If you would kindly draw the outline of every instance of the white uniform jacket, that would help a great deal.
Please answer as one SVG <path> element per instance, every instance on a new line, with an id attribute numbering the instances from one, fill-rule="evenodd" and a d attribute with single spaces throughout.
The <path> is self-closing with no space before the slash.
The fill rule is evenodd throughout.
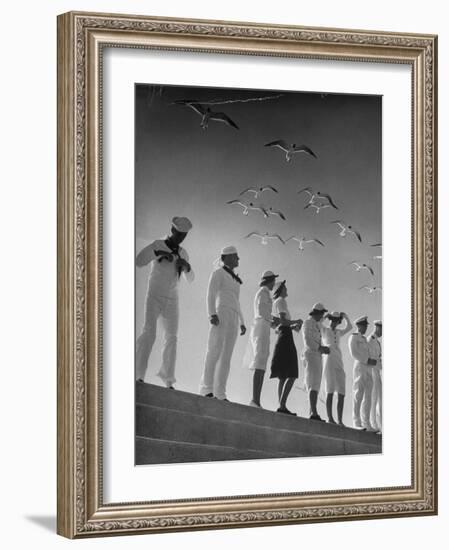
<path id="1" fill-rule="evenodd" d="M 304 342 L 304 354 L 311 352 L 321 356 L 319 349 L 322 344 L 321 326 L 320 322 L 316 321 L 312 318 L 309 318 L 304 321 L 302 329 L 303 338 Z"/>
<path id="2" fill-rule="evenodd" d="M 159 239 L 152 242 L 137 255 L 136 262 L 136 266 L 141 267 L 150 264 L 149 280 L 148 285 L 148 293 L 158 296 L 169 298 L 177 298 L 177 291 L 179 280 L 175 259 L 171 262 L 155 255 L 155 252 L 162 250 L 172 254 L 172 250 L 168 247 L 163 239 Z M 185 248 L 179 247 L 179 257 L 189 262 L 189 256 Z M 190 282 L 194 280 L 194 273 L 192 269 L 189 272 L 183 271 L 182 276 Z"/>
<path id="3" fill-rule="evenodd" d="M 370 335 L 368 342 L 370 353 L 370 358 L 375 359 L 376 361 L 376 366 L 373 368 L 377 370 L 382 370 L 382 350 L 380 342 L 374 333 Z"/>
<path id="4" fill-rule="evenodd" d="M 367 340 L 365 336 L 359 333 L 352 333 L 349 339 L 349 348 L 351 355 L 355 360 L 354 367 L 359 366 L 363 366 L 368 367 L 368 360 L 370 357 L 370 351 L 369 346 Z"/>
<path id="5" fill-rule="evenodd" d="M 217 315 L 217 311 L 221 308 L 227 308 L 237 312 L 241 325 L 245 324 L 239 301 L 240 291 L 240 283 L 233 278 L 226 270 L 221 267 L 212 272 L 209 281 L 207 297 L 207 307 L 209 317 L 213 315 Z"/>

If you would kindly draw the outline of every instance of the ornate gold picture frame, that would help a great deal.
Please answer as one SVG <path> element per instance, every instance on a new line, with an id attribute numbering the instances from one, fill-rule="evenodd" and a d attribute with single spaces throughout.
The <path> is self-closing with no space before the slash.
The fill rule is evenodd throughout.
<path id="1" fill-rule="evenodd" d="M 58 533 L 69 538 L 313 522 L 427 515 L 437 514 L 437 138 L 437 36 L 428 35 L 281 26 L 245 23 L 156 18 L 139 16 L 69 12 L 58 17 Z M 411 318 L 411 439 L 410 458 L 411 484 L 403 486 L 276 493 L 268 492 L 241 496 L 225 495 L 203 498 L 155 499 L 150 490 L 145 501 L 106 502 L 104 498 L 103 393 L 103 214 L 103 55 L 107 48 L 201 53 L 253 57 L 291 58 L 337 62 L 400 64 L 411 68 L 411 225 L 411 311 L 400 313 Z"/>

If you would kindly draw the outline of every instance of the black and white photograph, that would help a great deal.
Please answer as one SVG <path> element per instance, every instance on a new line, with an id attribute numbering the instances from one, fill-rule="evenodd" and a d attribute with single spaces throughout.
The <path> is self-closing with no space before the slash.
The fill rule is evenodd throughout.
<path id="1" fill-rule="evenodd" d="M 381 96 L 136 84 L 135 89 L 135 204 L 136 464 L 321 456 L 382 452 L 382 189 L 381 170 L 382 100 Z"/>

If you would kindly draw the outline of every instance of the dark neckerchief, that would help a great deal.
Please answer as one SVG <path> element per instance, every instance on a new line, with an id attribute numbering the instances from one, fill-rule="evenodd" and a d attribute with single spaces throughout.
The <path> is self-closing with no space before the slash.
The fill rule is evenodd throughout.
<path id="1" fill-rule="evenodd" d="M 243 282 L 240 277 L 236 274 L 229 268 L 227 266 L 223 265 L 223 269 L 237 282 L 241 285 Z"/>
<path id="2" fill-rule="evenodd" d="M 172 243 L 169 237 L 168 237 L 164 240 L 164 244 L 169 248 L 173 255 L 177 256 L 178 258 L 182 257 L 180 255 L 180 246 Z M 182 268 L 178 266 L 177 271 L 177 275 L 179 279 L 180 277 L 182 272 Z M 161 262 L 161 259 L 159 259 L 159 262 Z"/>
<path id="3" fill-rule="evenodd" d="M 180 246 L 178 245 L 173 244 L 170 239 L 171 238 L 167 238 L 166 240 L 165 238 L 164 244 L 170 249 L 172 253 L 179 256 L 179 250 Z"/>

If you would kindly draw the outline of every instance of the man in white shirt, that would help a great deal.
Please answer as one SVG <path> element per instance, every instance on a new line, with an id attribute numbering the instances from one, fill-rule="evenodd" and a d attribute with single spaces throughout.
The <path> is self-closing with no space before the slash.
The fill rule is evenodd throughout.
<path id="1" fill-rule="evenodd" d="M 321 322 L 324 315 L 328 310 L 320 303 L 316 303 L 313 307 L 309 314 L 309 318 L 304 321 L 302 329 L 304 344 L 303 358 L 305 373 L 305 384 L 309 399 L 310 411 L 310 419 L 322 421 L 318 413 L 317 408 L 318 395 L 320 390 L 322 375 L 322 354 L 328 355 L 330 351 L 328 347 L 322 345 Z"/>
<path id="2" fill-rule="evenodd" d="M 240 289 L 242 282 L 239 276 L 233 272 L 239 264 L 239 257 L 235 246 L 228 246 L 222 249 L 220 261 L 223 265 L 211 273 L 209 281 L 207 296 L 207 306 L 210 323 L 210 329 L 203 373 L 200 385 L 200 394 L 207 397 L 215 397 L 221 400 L 226 400 L 226 386 L 231 364 L 231 360 L 240 324 L 240 336 L 245 334 L 246 328 L 239 301 Z"/>
<path id="3" fill-rule="evenodd" d="M 351 334 L 349 341 L 349 348 L 351 355 L 354 359 L 353 380 L 353 423 L 355 428 L 370 431 L 375 431 L 370 423 L 371 398 L 373 385 L 372 372 L 372 367 L 378 362 L 374 359 L 370 358 L 370 349 L 365 335 L 369 323 L 366 315 L 355 320 L 358 332 Z"/>
<path id="4" fill-rule="evenodd" d="M 376 365 L 372 367 L 373 388 L 372 393 L 372 398 L 370 418 L 370 422 L 373 428 L 378 432 L 382 432 L 382 349 L 380 339 L 382 336 L 382 321 L 376 320 L 374 323 L 375 328 L 368 340 L 371 358 L 377 361 Z"/>
<path id="5" fill-rule="evenodd" d="M 145 307 L 144 324 L 136 345 L 136 380 L 144 381 L 150 354 L 156 338 L 157 320 L 161 320 L 164 333 L 161 367 L 158 374 L 167 387 L 172 388 L 175 381 L 175 369 L 179 313 L 178 290 L 181 275 L 191 282 L 194 278 L 194 274 L 189 262 L 189 256 L 185 249 L 180 246 L 186 237 L 188 232 L 192 227 L 191 221 L 184 217 L 175 217 L 172 221 L 171 234 L 164 239 L 155 240 L 137 254 L 136 263 L 137 267 L 150 266 Z"/>

